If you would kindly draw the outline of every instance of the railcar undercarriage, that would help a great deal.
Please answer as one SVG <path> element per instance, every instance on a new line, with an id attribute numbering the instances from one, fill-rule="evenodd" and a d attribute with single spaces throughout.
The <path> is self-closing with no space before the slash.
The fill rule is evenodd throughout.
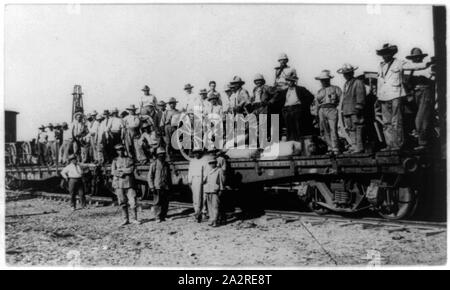
<path id="1" fill-rule="evenodd" d="M 230 159 L 230 185 L 238 195 L 243 196 L 264 190 L 287 190 L 296 193 L 299 199 L 317 214 L 325 214 L 331 212 L 346 214 L 357 213 L 366 210 L 373 210 L 386 219 L 402 219 L 410 217 L 414 214 L 419 202 L 419 196 L 427 194 L 426 175 L 440 169 L 435 167 L 440 163 L 428 155 L 393 151 L 369 154 L 329 156 L 327 155 L 286 157 L 268 161 L 252 159 Z M 59 185 L 59 170 L 62 168 L 52 167 L 31 166 L 10 168 L 6 168 L 7 182 L 11 187 L 34 188 L 38 189 L 52 187 L 54 191 L 60 190 Z M 187 184 L 188 161 L 172 161 L 172 178 L 175 184 L 189 192 Z M 109 188 L 110 177 L 109 166 L 100 167 L 92 165 L 89 169 L 91 177 L 96 180 L 96 184 L 103 184 L 103 190 Z M 146 178 L 148 166 L 139 166 L 136 171 L 136 176 L 144 196 L 146 190 Z M 99 194 L 102 189 L 93 187 L 92 194 Z"/>

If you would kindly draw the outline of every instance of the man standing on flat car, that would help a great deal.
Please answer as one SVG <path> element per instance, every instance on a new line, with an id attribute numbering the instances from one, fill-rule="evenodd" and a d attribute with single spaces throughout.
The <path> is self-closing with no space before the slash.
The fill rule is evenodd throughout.
<path id="1" fill-rule="evenodd" d="M 320 133 L 328 144 L 329 154 L 339 154 L 338 133 L 338 112 L 337 107 L 339 104 L 342 93 L 341 89 L 337 86 L 331 85 L 331 80 L 333 77 L 328 70 L 323 70 L 315 79 L 320 81 L 322 88 L 318 92 L 315 101 L 317 108 L 319 120 Z"/>
<path id="2" fill-rule="evenodd" d="M 354 77 L 354 72 L 357 68 L 350 64 L 344 64 L 337 72 L 343 75 L 346 81 L 343 91 L 342 110 L 344 125 L 349 135 L 351 142 L 351 147 L 344 154 L 360 153 L 364 152 L 363 132 L 365 123 L 364 114 L 366 92 L 364 82 Z"/>
<path id="3" fill-rule="evenodd" d="M 274 87 L 278 90 L 276 91 L 281 91 L 287 89 L 288 87 L 288 81 L 287 83 L 286 76 L 287 76 L 292 72 L 292 68 L 288 65 L 288 61 L 289 61 L 288 57 L 285 53 L 281 53 L 279 57 L 278 58 L 279 66 L 275 68 L 275 78 Z"/>
<path id="4" fill-rule="evenodd" d="M 404 126 L 403 122 L 405 91 L 403 85 L 403 66 L 402 62 L 393 56 L 399 51 L 396 45 L 392 45 L 387 43 L 380 49 L 375 52 L 384 59 L 380 64 L 378 74 L 378 85 L 377 96 L 381 105 L 383 124 L 383 130 L 387 146 L 381 151 L 396 150 L 402 149 L 404 142 Z"/>
<path id="5" fill-rule="evenodd" d="M 313 101 L 314 97 L 305 87 L 299 86 L 297 84 L 298 79 L 296 71 L 292 70 L 285 78 L 288 84 L 286 89 L 281 91 L 277 97 L 280 100 L 277 102 L 283 103 L 282 114 L 287 133 L 287 141 L 300 141 L 302 136 L 311 135 L 313 131 L 313 119 L 310 108 Z"/>

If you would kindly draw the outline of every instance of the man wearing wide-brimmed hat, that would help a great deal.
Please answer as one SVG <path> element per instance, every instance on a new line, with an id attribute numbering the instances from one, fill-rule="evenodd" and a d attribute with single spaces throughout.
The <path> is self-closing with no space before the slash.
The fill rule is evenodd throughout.
<path id="1" fill-rule="evenodd" d="M 41 165 L 45 165 L 47 161 L 47 134 L 45 131 L 45 127 L 46 126 L 42 125 L 38 128 L 39 130 L 38 135 L 36 140 L 37 140 L 36 146 L 37 144 L 38 159 L 38 163 Z"/>
<path id="2" fill-rule="evenodd" d="M 56 132 L 52 123 L 49 123 L 47 127 L 46 133 L 47 137 L 47 148 L 48 164 L 53 165 L 57 160 L 57 155 Z"/>
<path id="3" fill-rule="evenodd" d="M 97 135 L 99 126 L 102 119 L 97 120 L 99 117 L 98 113 L 94 110 L 90 115 L 92 116 L 92 121 L 91 121 L 87 123 L 90 146 L 90 153 L 92 161 L 96 162 L 98 161 L 97 144 Z"/>
<path id="4" fill-rule="evenodd" d="M 96 157 L 95 155 L 95 162 L 102 164 L 104 163 L 106 159 L 105 154 L 106 156 L 106 146 L 105 135 L 101 128 L 101 125 L 105 118 L 106 117 L 102 114 L 98 114 L 96 117 L 96 123 L 94 124 L 94 128 L 91 129 L 93 130 L 95 129 L 93 136 Z"/>
<path id="5" fill-rule="evenodd" d="M 289 61 L 288 57 L 285 53 L 281 53 L 278 58 L 279 66 L 275 68 L 275 78 L 274 87 L 278 90 L 283 90 L 287 89 L 288 85 L 288 83 L 285 78 L 286 78 L 286 76 L 290 74 L 292 70 L 292 68 L 288 66 L 288 61 Z"/>
<path id="6" fill-rule="evenodd" d="M 382 48 L 377 50 L 377 55 L 381 56 L 383 60 L 380 64 L 378 74 L 378 82 L 377 97 L 381 105 L 383 124 L 383 130 L 387 146 L 383 151 L 388 150 L 398 150 L 402 148 L 404 144 L 403 116 L 404 112 L 405 92 L 403 82 L 403 62 L 394 57 L 398 50 L 397 46 L 387 43 L 382 46 Z"/>
<path id="7" fill-rule="evenodd" d="M 270 89 L 265 80 L 264 76 L 261 74 L 256 74 L 254 78 L 254 83 L 255 85 L 251 99 L 251 112 L 256 115 L 263 114 L 268 114 L 268 106 L 271 98 Z"/>
<path id="8" fill-rule="evenodd" d="M 104 110 L 101 120 L 99 120 L 99 126 L 97 131 L 98 139 L 101 143 L 103 147 L 103 158 L 105 162 L 108 162 L 112 160 L 111 143 L 111 137 L 109 127 L 110 129 L 110 123 L 111 119 L 109 110 Z"/>
<path id="9" fill-rule="evenodd" d="M 228 114 L 228 113 L 232 113 L 230 105 L 231 103 L 230 97 L 231 97 L 233 92 L 232 91 L 229 83 L 224 86 L 224 91 L 226 96 L 222 99 L 223 111 Z"/>
<path id="10" fill-rule="evenodd" d="M 339 104 L 342 93 L 342 90 L 337 86 L 331 84 L 331 79 L 335 76 L 332 76 L 329 70 L 323 70 L 315 79 L 321 82 L 321 88 L 317 93 L 315 100 L 315 104 L 317 108 L 317 114 L 319 118 L 319 126 L 321 135 L 324 137 L 329 149 L 329 153 L 337 154 L 339 153 L 338 138 L 338 112 L 337 107 Z"/>
<path id="11" fill-rule="evenodd" d="M 435 102 L 434 91 L 435 86 L 430 67 L 434 63 L 431 61 L 426 63 L 422 60 L 429 55 L 423 52 L 420 48 L 414 47 L 409 55 L 405 57 L 410 61 L 403 63 L 405 91 L 407 95 L 405 107 L 405 128 L 415 128 L 418 139 L 418 144 L 419 146 L 414 149 L 419 151 L 427 148 L 432 138 L 432 126 Z M 405 134 L 412 134 L 408 130 Z"/>
<path id="12" fill-rule="evenodd" d="M 71 128 L 73 139 L 73 151 L 77 156 L 77 158 L 80 158 L 80 153 L 81 147 L 84 142 L 83 140 L 84 136 L 88 133 L 84 118 L 84 116 L 82 112 L 78 112 L 74 114 L 74 120 L 71 126 Z"/>
<path id="13" fill-rule="evenodd" d="M 179 110 L 182 112 L 187 112 L 188 106 L 191 101 L 192 103 L 192 99 L 193 97 L 197 97 L 193 92 L 193 90 L 194 86 L 189 83 L 185 85 L 183 89 L 184 91 L 184 95 L 179 101 Z"/>
<path id="14" fill-rule="evenodd" d="M 149 110 L 150 107 L 155 107 L 157 103 L 157 98 L 152 94 L 150 94 L 150 87 L 146 85 L 145 85 L 143 89 L 142 90 L 144 93 L 145 94 L 141 97 L 139 105 L 140 105 L 141 113 L 142 114 L 147 114 Z"/>
<path id="15" fill-rule="evenodd" d="M 337 72 L 343 75 L 344 79 L 346 80 L 343 91 L 342 100 L 342 108 L 343 122 L 351 141 L 351 147 L 344 153 L 348 154 L 355 153 L 360 153 L 364 152 L 364 146 L 363 133 L 365 121 L 364 116 L 364 110 L 366 103 L 365 99 L 366 95 L 365 86 L 363 81 L 355 78 L 354 73 L 358 68 L 350 64 L 344 64 Z"/>
<path id="16" fill-rule="evenodd" d="M 165 221 L 167 215 L 169 204 L 169 192 L 171 184 L 171 179 L 170 166 L 166 159 L 166 151 L 161 147 L 156 149 L 156 154 L 157 158 L 155 162 L 151 163 L 147 177 L 147 181 L 150 189 L 153 193 L 154 197 L 154 203 L 152 209 L 154 217 L 158 219 L 160 223 L 161 222 Z"/>
<path id="17" fill-rule="evenodd" d="M 72 131 L 67 122 L 63 122 L 61 127 L 62 139 L 63 141 L 59 151 L 59 162 L 62 164 L 66 164 L 68 160 L 69 152 L 71 150 L 73 141 L 73 136 Z"/>
<path id="18" fill-rule="evenodd" d="M 135 165 L 133 159 L 124 155 L 125 147 L 121 144 L 117 144 L 115 148 L 118 157 L 113 160 L 111 166 L 111 174 L 113 177 L 112 185 L 114 189 L 120 205 L 122 209 L 123 221 L 121 226 L 129 224 L 129 210 L 132 212 L 132 223 L 139 224 L 137 209 L 137 203 L 135 187 L 136 186 L 134 177 Z"/>
<path id="19" fill-rule="evenodd" d="M 204 184 L 205 198 L 207 202 L 207 207 L 210 220 L 209 225 L 215 227 L 219 226 L 220 220 L 220 197 L 224 189 L 225 189 L 224 184 L 222 168 L 217 166 L 217 160 L 215 155 L 209 155 L 208 158 L 208 164 L 205 176 L 204 177 Z"/>
<path id="20" fill-rule="evenodd" d="M 164 126 L 163 123 L 163 118 L 167 111 L 166 109 L 167 105 L 166 101 L 160 100 L 157 104 L 156 116 L 155 116 L 154 120 L 153 120 L 156 127 L 156 129 L 158 132 L 158 134 L 163 135 Z"/>
<path id="21" fill-rule="evenodd" d="M 208 102 L 205 105 L 205 112 L 210 118 L 222 120 L 223 116 L 223 109 L 222 105 L 219 104 L 219 95 L 215 94 L 210 94 L 207 99 Z"/>
<path id="22" fill-rule="evenodd" d="M 230 107 L 234 113 L 236 113 L 241 114 L 245 112 L 245 105 L 250 103 L 250 97 L 248 91 L 242 86 L 246 83 L 238 76 L 234 76 L 230 82 L 230 88 L 232 89 L 233 93 L 233 94 L 230 98 Z"/>
<path id="23" fill-rule="evenodd" d="M 137 109 L 134 104 L 133 104 L 126 108 L 128 115 L 123 119 L 124 127 L 124 134 L 123 139 L 125 143 L 125 146 L 128 157 L 135 159 L 136 155 L 135 144 L 139 136 L 139 128 L 141 125 L 141 121 L 138 115 L 135 114 Z"/>
<path id="24" fill-rule="evenodd" d="M 171 154 L 171 137 L 174 131 L 177 129 L 180 115 L 180 111 L 176 107 L 178 101 L 172 96 L 168 101 L 169 108 L 164 113 L 161 120 L 161 124 L 163 128 L 163 139 L 167 154 L 168 154 L 169 159 Z"/>
<path id="25" fill-rule="evenodd" d="M 279 92 L 277 102 L 283 104 L 282 111 L 282 115 L 285 128 L 286 126 L 287 140 L 290 141 L 300 141 L 301 137 L 304 136 L 313 134 L 313 119 L 310 108 L 315 97 L 304 87 L 297 85 L 298 77 L 295 70 L 292 70 L 285 78 L 288 84 L 287 88 Z"/>
<path id="26" fill-rule="evenodd" d="M 115 151 L 115 146 L 122 143 L 122 132 L 124 129 L 124 123 L 123 119 L 119 117 L 119 112 L 118 108 L 114 108 L 111 112 L 107 130 L 110 137 L 108 154 L 109 154 L 111 158 L 115 157 L 116 152 Z"/>
<path id="27" fill-rule="evenodd" d="M 195 220 L 200 223 L 202 219 L 202 214 L 204 206 L 203 193 L 203 179 L 205 175 L 206 166 L 205 161 L 203 157 L 203 149 L 194 148 L 193 152 L 194 156 L 190 161 L 188 171 L 188 183 L 191 189 Z"/>

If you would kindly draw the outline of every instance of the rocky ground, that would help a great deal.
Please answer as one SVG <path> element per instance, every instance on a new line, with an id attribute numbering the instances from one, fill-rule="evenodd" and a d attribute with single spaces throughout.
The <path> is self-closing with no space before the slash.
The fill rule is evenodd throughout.
<path id="1" fill-rule="evenodd" d="M 446 263 L 446 232 L 437 232 L 431 235 L 421 229 L 410 229 L 391 232 L 392 228 L 378 227 L 364 227 L 360 224 L 344 224 L 332 221 L 312 222 L 307 220 L 272 218 L 265 216 L 249 220 L 235 220 L 224 226 L 217 228 L 211 228 L 205 223 L 198 224 L 178 209 L 171 209 L 168 214 L 173 217 L 163 224 L 150 221 L 150 209 L 141 210 L 142 225 L 130 225 L 119 228 L 120 216 L 119 207 L 91 207 L 85 210 L 72 211 L 66 202 L 51 201 L 35 198 L 26 193 L 12 192 L 7 194 L 5 227 L 6 245 L 6 263 L 11 266 L 170 266 L 178 267 L 207 266 L 251 266 L 255 267 L 268 266 L 286 267 L 352 265 L 366 266 L 370 264 L 393 265 L 442 265 Z"/>

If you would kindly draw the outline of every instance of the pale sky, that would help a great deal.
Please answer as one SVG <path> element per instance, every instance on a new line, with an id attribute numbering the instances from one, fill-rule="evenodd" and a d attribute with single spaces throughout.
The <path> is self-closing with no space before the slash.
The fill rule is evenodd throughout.
<path id="1" fill-rule="evenodd" d="M 262 73 L 268 83 L 272 84 L 278 55 L 283 51 L 290 57 L 290 65 L 296 69 L 300 79 L 299 83 L 315 94 L 320 84 L 313 78 L 323 69 L 330 69 L 335 76 L 333 83 L 342 86 L 343 78 L 335 72 L 342 64 L 348 62 L 359 67 L 358 73 L 365 71 L 376 71 L 380 60 L 374 52 L 387 42 L 399 45 L 398 57 L 403 59 L 416 45 L 432 56 L 434 51 L 431 6 L 382 6 L 380 11 L 369 10 L 365 5 L 131 5 L 82 5 L 79 11 L 64 5 L 8 5 L 5 12 L 5 109 L 18 110 L 18 141 L 35 137 L 39 125 L 70 120 L 73 86 L 78 83 L 83 87 L 85 111 L 121 108 L 133 103 L 137 105 L 144 85 L 148 84 L 158 99 L 182 98 L 184 83 L 194 84 L 196 90 L 207 87 L 209 80 L 216 80 L 219 90 L 236 74 L 242 77 L 248 91 L 253 90 L 253 78 L 256 73 Z"/>

